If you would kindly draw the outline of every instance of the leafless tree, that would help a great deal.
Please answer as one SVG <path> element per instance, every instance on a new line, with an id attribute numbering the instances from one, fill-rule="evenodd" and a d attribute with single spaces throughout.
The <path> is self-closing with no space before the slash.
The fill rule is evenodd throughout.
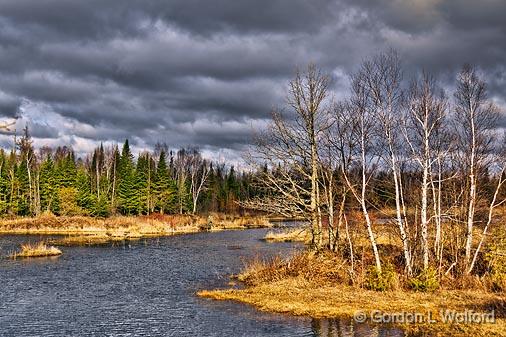
<path id="1" fill-rule="evenodd" d="M 379 151 L 379 155 L 385 157 L 386 167 L 390 167 L 395 191 L 396 220 L 403 246 L 404 259 L 408 275 L 412 275 L 412 261 L 407 219 L 403 215 L 403 205 L 402 176 L 400 172 L 399 162 L 400 162 L 402 140 L 400 136 L 399 138 L 401 121 L 404 119 L 402 102 L 403 98 L 402 81 L 402 74 L 399 57 L 395 51 L 391 50 L 389 52 L 377 55 L 370 60 L 363 63 L 361 71 L 366 93 L 366 97 L 370 102 L 366 105 L 372 110 L 371 113 L 378 119 L 379 123 L 380 141 L 382 149 Z"/>
<path id="2" fill-rule="evenodd" d="M 329 157 L 327 166 L 336 166 L 338 176 L 342 182 L 339 186 L 339 197 L 338 222 L 335 226 L 334 243 L 334 250 L 337 249 L 336 244 L 338 244 L 339 236 L 338 229 L 341 228 L 345 220 L 345 208 L 347 198 L 350 192 L 350 188 L 346 182 L 346 177 L 351 174 L 351 167 L 358 150 L 358 142 L 357 138 L 353 136 L 357 131 L 358 123 L 353 114 L 350 114 L 351 106 L 349 102 L 338 102 L 331 107 L 330 112 L 330 126 L 326 133 L 325 141 L 328 145 L 327 153 Z"/>
<path id="3" fill-rule="evenodd" d="M 313 246 L 319 249 L 322 245 L 322 223 L 320 187 L 319 139 L 324 131 L 328 126 L 325 111 L 328 92 L 329 78 L 325 75 L 314 65 L 309 65 L 307 69 L 302 72 L 298 71 L 294 79 L 290 82 L 287 103 L 290 110 L 290 117 L 286 116 L 279 111 L 273 111 L 273 120 L 268 130 L 257 137 L 257 143 L 251 158 L 256 165 L 267 165 L 268 169 L 264 170 L 261 178 L 265 187 L 267 196 L 261 199 L 250 200 L 246 206 L 292 216 L 307 218 L 311 223 L 311 227 Z"/>
<path id="4" fill-rule="evenodd" d="M 350 102 L 348 112 L 356 122 L 355 127 L 351 128 L 352 133 L 350 137 L 354 138 L 357 145 L 358 150 L 352 158 L 360 177 L 356 179 L 348 172 L 343 169 L 343 176 L 352 194 L 360 205 L 362 210 L 368 235 L 374 255 L 376 268 L 379 273 L 382 271 L 381 262 L 374 232 L 373 232 L 367 197 L 367 193 L 369 186 L 378 158 L 373 151 L 373 147 L 378 126 L 376 117 L 371 109 L 369 99 L 367 70 L 363 68 L 352 77 L 352 93 Z"/>
<path id="5" fill-rule="evenodd" d="M 447 100 L 443 91 L 438 89 L 436 82 L 430 75 L 424 73 L 421 78 L 414 81 L 411 86 L 408 98 L 409 117 L 404 130 L 405 137 L 411 149 L 414 160 L 420 167 L 422 171 L 421 192 L 420 221 L 422 258 L 423 262 L 423 269 L 427 270 L 429 266 L 429 212 L 428 208 L 429 196 L 429 190 L 432 184 L 433 177 L 431 176 L 433 161 L 433 151 L 432 147 L 437 130 L 443 123 L 448 107 Z"/>
<path id="6" fill-rule="evenodd" d="M 482 231 L 480 240 L 476 248 L 471 261 L 467 270 L 467 273 L 471 273 L 476 263 L 479 254 L 482 248 L 484 242 L 489 232 L 489 229 L 493 219 L 495 209 L 506 202 L 506 197 L 499 195 L 502 189 L 506 182 L 506 169 L 505 152 L 503 148 L 501 151 L 493 155 L 494 159 L 493 165 L 489 167 L 498 169 L 496 176 L 497 181 L 492 199 L 489 204 L 488 209 L 487 221 Z"/>
<path id="7" fill-rule="evenodd" d="M 197 149 L 193 149 L 193 150 L 186 152 L 189 157 L 189 165 L 188 165 L 190 181 L 190 188 L 192 196 L 192 213 L 195 214 L 197 210 L 197 203 L 201 192 L 205 189 L 205 185 L 210 173 L 210 167 L 207 162 L 207 161 L 203 159 L 200 153 Z"/>
<path id="8" fill-rule="evenodd" d="M 372 199 L 377 188 L 384 188 L 387 196 L 392 185 L 391 199 L 383 199 L 395 206 L 395 214 L 391 219 L 401 240 L 406 273 L 410 277 L 417 271 L 427 271 L 431 265 L 438 265 L 439 275 L 452 271 L 472 273 L 492 227 L 495 210 L 506 201 L 503 191 L 506 180 L 505 152 L 492 151 L 492 145 L 497 143 L 493 134 L 498 110 L 486 97 L 486 86 L 472 67 L 467 66 L 459 73 L 455 98 L 455 114 L 451 114 L 448 98 L 435 79 L 425 72 L 415 78 L 409 87 L 404 85 L 399 57 L 393 50 L 366 60 L 351 78 L 351 93 L 349 98 L 333 104 L 328 103 L 328 78 L 312 64 L 303 72 L 298 72 L 289 87 L 288 109 L 274 111 L 268 129 L 257 136 L 255 146 L 247 158 L 256 166 L 259 185 L 262 189 L 258 197 L 240 203 L 245 207 L 307 220 L 310 225 L 313 247 L 339 251 L 340 235 L 346 240 L 351 254 L 351 274 L 354 266 L 353 245 L 347 218 L 350 206 L 359 206 L 363 217 L 366 235 L 372 249 L 376 271 L 382 273 L 382 263 L 376 237 L 372 209 L 378 207 L 377 199 Z M 489 213 L 478 242 L 473 245 L 473 232 L 479 233 L 475 226 L 475 211 L 478 206 Z M 491 178 L 496 184 L 492 195 L 485 195 L 487 185 L 480 186 L 480 176 Z M 391 183 L 381 186 L 385 176 Z M 464 264 L 460 256 L 465 246 Z M 323 242 L 326 233 L 328 241 Z M 328 226 L 323 225 L 328 218 Z"/>
<path id="9" fill-rule="evenodd" d="M 187 197 L 187 189 L 186 184 L 189 172 L 190 163 L 191 157 L 186 154 L 188 150 L 183 148 L 178 151 L 174 160 L 176 184 L 177 184 L 178 197 L 179 213 L 183 215 L 183 211 L 186 197 Z"/>
<path id="10" fill-rule="evenodd" d="M 469 184 L 467 214 L 467 220 L 464 263 L 465 269 L 469 267 L 472 245 L 474 221 L 477 198 L 477 189 L 478 185 L 477 176 L 478 169 L 483 166 L 493 141 L 493 137 L 490 131 L 495 125 L 498 115 L 498 110 L 491 102 L 487 100 L 487 93 L 485 81 L 479 78 L 477 71 L 469 65 L 465 65 L 459 74 L 457 80 L 457 88 L 455 94 L 455 105 L 456 121 L 458 124 L 459 138 L 464 159 L 466 161 L 464 166 L 469 180 Z"/>

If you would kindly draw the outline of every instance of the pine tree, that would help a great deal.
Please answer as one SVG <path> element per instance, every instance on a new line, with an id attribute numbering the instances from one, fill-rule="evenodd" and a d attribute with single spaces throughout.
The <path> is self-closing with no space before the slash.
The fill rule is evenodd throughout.
<path id="1" fill-rule="evenodd" d="M 119 164 L 118 177 L 118 203 L 119 209 L 122 214 L 131 215 L 136 213 L 138 205 L 135 179 L 135 172 L 133 168 L 133 156 L 130 150 L 128 139 L 127 139 L 124 144 Z"/>
<path id="2" fill-rule="evenodd" d="M 57 199 L 57 190 L 55 181 L 54 164 L 52 159 L 49 155 L 42 163 L 40 168 L 39 179 L 40 198 L 41 208 L 42 211 L 48 211 L 55 212 L 55 208 Z"/>
<path id="3" fill-rule="evenodd" d="M 76 199 L 77 203 L 86 213 L 95 215 L 96 199 L 95 195 L 91 194 L 91 184 L 90 177 L 85 169 L 82 167 L 77 170 L 76 179 L 76 184 L 78 192 Z"/>
<path id="4" fill-rule="evenodd" d="M 136 197 L 137 209 L 137 213 L 144 214 L 149 212 L 149 202 L 151 195 L 151 182 L 150 161 L 150 157 L 148 153 L 145 153 L 140 155 L 138 159 L 135 174 L 136 182 L 137 199 Z"/>
<path id="5" fill-rule="evenodd" d="M 101 194 L 98 198 L 93 193 L 94 204 L 93 213 L 91 213 L 95 216 L 100 217 L 106 217 L 110 215 L 110 208 L 107 196 L 105 194 Z"/>
<path id="6" fill-rule="evenodd" d="M 166 161 L 166 155 L 164 151 L 161 151 L 155 176 L 154 184 L 155 206 L 156 210 L 163 214 L 173 212 L 176 210 L 177 204 L 177 194 L 176 185 L 170 176 Z"/>
<path id="7" fill-rule="evenodd" d="M 76 180 L 77 171 L 75 163 L 74 153 L 71 151 L 66 153 L 60 158 L 57 157 L 57 161 L 55 167 L 55 182 L 58 187 L 71 187 L 75 186 Z M 67 150 L 64 151 L 67 152 Z"/>
<path id="8" fill-rule="evenodd" d="M 227 177 L 225 189 L 226 189 L 226 204 L 225 208 L 227 212 L 237 212 L 237 206 L 236 202 L 238 198 L 239 190 L 239 186 L 237 182 L 234 166 L 231 166 L 229 173 Z"/>
<path id="9" fill-rule="evenodd" d="M 9 193 L 9 177 L 8 173 L 9 173 L 8 161 L 5 153 L 3 149 L 0 149 L 0 214 L 4 214 L 8 211 L 9 207 L 9 199 L 8 201 Z"/>
<path id="10" fill-rule="evenodd" d="M 166 150 L 161 151 L 157 162 L 149 153 L 142 153 L 135 162 L 127 139 L 124 144 L 121 153 L 116 145 L 107 155 L 102 144 L 90 154 L 89 160 L 76 159 L 72 149 L 66 146 L 58 147 L 54 152 L 49 148 L 40 148 L 41 162 L 37 161 L 27 128 L 19 141 L 15 141 L 16 148 L 7 153 L 0 148 L 0 214 L 23 215 L 35 215 L 48 211 L 58 215 L 72 215 L 83 214 L 102 217 L 118 213 L 132 215 L 154 212 L 168 213 L 187 212 L 192 210 L 192 197 L 190 192 L 190 179 L 187 178 L 185 168 L 176 161 L 172 151 L 168 160 Z M 199 201 L 198 209 L 205 211 L 225 211 L 235 204 L 235 200 L 246 198 L 250 193 L 246 175 L 238 176 L 232 168 L 227 175 L 222 164 L 216 167 L 210 164 L 208 187 Z M 184 155 L 186 150 L 180 150 L 177 155 Z M 176 184 L 176 179 L 182 177 Z"/>
<path id="11" fill-rule="evenodd" d="M 29 169 L 27 165 L 26 160 L 22 160 L 17 168 L 16 173 L 17 189 L 16 193 L 17 207 L 17 214 L 20 215 L 25 216 L 30 214 L 30 194 Z"/>

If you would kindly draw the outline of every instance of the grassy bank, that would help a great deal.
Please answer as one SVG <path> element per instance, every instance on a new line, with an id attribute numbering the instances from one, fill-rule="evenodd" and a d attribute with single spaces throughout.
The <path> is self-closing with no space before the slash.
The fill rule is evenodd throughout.
<path id="1" fill-rule="evenodd" d="M 273 226 L 266 217 L 254 216 L 238 216 L 215 214 L 208 216 L 178 215 L 166 215 L 154 214 L 147 216 L 117 216 L 105 218 L 96 218 L 80 216 L 67 217 L 47 214 L 32 218 L 24 218 L 4 219 L 0 220 L 0 234 L 25 234 L 48 235 L 69 235 L 58 244 L 73 244 L 98 243 L 121 240 L 191 233 L 207 230 L 214 231 L 233 229 L 242 229 L 268 227 Z"/>
<path id="2" fill-rule="evenodd" d="M 504 305 L 506 297 L 493 294 L 471 291 L 440 291 L 433 293 L 424 293 L 397 291 L 385 292 L 377 292 L 344 285 L 322 286 L 309 283 L 304 278 L 292 278 L 250 287 L 239 290 L 235 289 L 206 291 L 199 292 L 200 296 L 217 300 L 231 300 L 238 301 L 252 305 L 263 311 L 283 313 L 316 317 L 347 317 L 351 318 L 358 312 L 364 313 L 368 316 L 376 310 L 385 313 L 412 312 L 421 313 L 429 317 L 428 312 L 432 312 L 432 317 L 438 321 L 434 323 L 401 324 L 401 328 L 405 329 L 408 333 L 428 332 L 440 336 L 461 336 L 465 334 L 477 336 L 506 336 L 506 321 L 504 317 Z M 466 309 L 478 312 L 489 312 L 492 308 L 496 309 L 495 313 L 496 323 L 470 324 L 446 324 L 439 320 L 440 316 L 440 310 L 455 310 L 463 313 Z"/>
<path id="3" fill-rule="evenodd" d="M 419 313 L 428 320 L 410 324 L 398 324 L 410 334 L 425 332 L 439 336 L 460 336 L 464 335 L 487 336 L 506 336 L 506 293 L 502 290 L 494 293 L 487 288 L 487 280 L 474 277 L 464 280 L 445 279 L 436 290 L 423 292 L 409 289 L 410 280 L 401 278 L 398 274 L 393 273 L 390 281 L 392 288 L 387 291 L 374 291 L 366 288 L 372 278 L 365 267 L 363 273 L 358 265 L 354 274 L 351 278 L 349 265 L 338 254 L 327 253 L 317 254 L 305 251 L 286 260 L 278 258 L 268 261 L 252 261 L 236 278 L 244 283 L 244 289 L 222 289 L 198 292 L 199 296 L 219 300 L 235 300 L 252 305 L 263 311 L 267 311 L 322 318 L 341 317 L 351 318 L 358 312 L 364 313 L 372 323 L 372 313 L 379 312 L 390 315 L 398 313 Z M 495 323 L 468 324 L 444 322 L 441 313 L 447 310 L 462 313 L 468 312 L 487 313 L 494 311 Z M 427 322 L 430 317 L 436 322 Z"/>

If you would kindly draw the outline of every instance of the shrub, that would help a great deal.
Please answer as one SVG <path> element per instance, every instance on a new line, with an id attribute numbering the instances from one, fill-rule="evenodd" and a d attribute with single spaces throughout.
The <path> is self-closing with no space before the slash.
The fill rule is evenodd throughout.
<path id="1" fill-rule="evenodd" d="M 78 206 L 77 199 L 78 192 L 76 188 L 72 187 L 62 187 L 58 190 L 59 208 L 59 215 L 70 216 L 79 215 L 83 214 L 83 210 Z"/>
<path id="2" fill-rule="evenodd" d="M 238 276 L 239 280 L 249 285 L 255 285 L 277 281 L 289 278 L 299 278 L 307 282 L 321 285 L 331 285 L 344 282 L 349 282 L 345 264 L 339 256 L 330 252 L 325 252 L 317 253 L 310 251 L 302 251 L 285 260 L 277 256 L 268 261 L 256 260 L 249 263 Z"/>
<path id="3" fill-rule="evenodd" d="M 370 267 L 367 273 L 366 278 L 366 288 L 372 290 L 379 291 L 383 291 L 392 290 L 398 287 L 398 282 L 397 275 L 393 265 L 387 262 L 383 267 L 380 273 L 375 266 Z"/>
<path id="4" fill-rule="evenodd" d="M 499 292 L 506 291 L 506 234 L 503 230 L 498 233 L 495 233 L 494 238 L 495 238 L 494 242 L 487 247 L 488 249 L 485 254 L 485 260 L 488 266 L 488 272 L 485 278 L 487 282 L 489 289 L 495 292 Z"/>
<path id="5" fill-rule="evenodd" d="M 433 267 L 423 271 L 418 275 L 414 277 L 409 280 L 409 285 L 411 289 L 415 291 L 427 292 L 436 291 L 439 287 L 439 283 L 437 271 Z"/>

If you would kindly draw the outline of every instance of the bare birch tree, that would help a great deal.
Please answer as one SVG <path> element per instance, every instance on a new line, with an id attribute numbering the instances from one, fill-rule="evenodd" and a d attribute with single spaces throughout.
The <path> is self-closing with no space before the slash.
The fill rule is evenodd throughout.
<path id="1" fill-rule="evenodd" d="M 429 75 L 424 73 L 420 79 L 414 81 L 411 86 L 408 99 L 409 118 L 404 131 L 405 137 L 411 149 L 415 161 L 420 167 L 422 171 L 421 192 L 420 221 L 421 239 L 422 261 L 423 269 L 427 270 L 429 266 L 429 221 L 430 221 L 428 205 L 429 201 L 429 190 L 432 184 L 433 177 L 431 176 L 433 161 L 432 146 L 437 129 L 441 127 L 443 121 L 447 110 L 447 100 L 443 91 L 438 89 L 435 80 Z"/>
<path id="2" fill-rule="evenodd" d="M 175 178 L 177 186 L 179 213 L 183 214 L 185 203 L 187 196 L 187 181 L 189 173 L 190 161 L 190 156 L 187 155 L 187 149 L 180 149 L 177 153 L 174 163 L 175 169 Z"/>
<path id="3" fill-rule="evenodd" d="M 459 137 L 462 152 L 466 161 L 464 166 L 469 180 L 468 202 L 467 209 L 464 267 L 469 270 L 469 266 L 471 255 L 474 221 L 477 198 L 477 190 L 478 186 L 477 175 L 478 169 L 483 165 L 489 151 L 493 138 L 489 130 L 494 127 L 497 117 L 497 109 L 491 102 L 487 100 L 487 92 L 485 82 L 479 78 L 478 74 L 474 68 L 466 64 L 459 74 L 457 80 L 457 88 L 455 94 L 455 102 L 456 122 L 458 123 Z"/>
<path id="4" fill-rule="evenodd" d="M 506 202 L 506 198 L 499 195 L 501 191 L 506 182 L 506 164 L 504 155 L 505 153 L 504 149 L 498 153 L 500 154 L 494 155 L 495 159 L 495 163 L 490 167 L 498 169 L 497 177 L 497 181 L 492 199 L 488 207 L 487 217 L 487 221 L 482 231 L 480 240 L 476 248 L 472 259 L 466 272 L 471 273 L 474 268 L 479 254 L 482 248 L 484 242 L 489 232 L 489 229 L 493 219 L 495 209 Z"/>
<path id="5" fill-rule="evenodd" d="M 379 119 L 381 138 L 381 148 L 380 155 L 385 154 L 386 160 L 386 165 L 389 166 L 394 184 L 396 213 L 396 220 L 403 246 L 403 251 L 406 269 L 409 276 L 412 274 L 412 267 L 411 250 L 409 237 L 407 220 L 403 216 L 403 204 L 402 177 L 399 166 L 401 150 L 400 125 L 403 118 L 403 111 L 402 106 L 403 92 L 401 87 L 402 73 L 398 56 L 393 50 L 387 53 L 379 54 L 371 60 L 363 63 L 362 68 L 367 94 L 367 98 L 371 101 L 369 105 L 373 114 Z"/>
<path id="6" fill-rule="evenodd" d="M 359 72 L 352 76 L 352 94 L 348 112 L 356 122 L 356 127 L 351 128 L 352 133 L 350 136 L 356 139 L 358 150 L 355 156 L 354 161 L 357 166 L 359 177 L 355 180 L 350 173 L 343 170 L 343 176 L 351 192 L 360 205 L 364 217 L 366 228 L 371 245 L 375 261 L 376 270 L 380 273 L 382 272 L 381 262 L 375 236 L 372 227 L 372 221 L 370 216 L 367 195 L 370 180 L 373 174 L 375 165 L 377 162 L 377 156 L 372 152 L 373 148 L 375 132 L 377 128 L 377 121 L 370 107 L 366 69 L 362 68 Z"/>
<path id="7" fill-rule="evenodd" d="M 193 149 L 186 154 L 189 156 L 189 163 L 188 165 L 190 181 L 190 188 L 192 196 L 192 213 L 195 214 L 197 210 L 197 205 L 200 194 L 205 188 L 205 185 L 210 173 L 210 168 L 206 160 L 203 159 L 201 154 L 197 149 Z"/>

